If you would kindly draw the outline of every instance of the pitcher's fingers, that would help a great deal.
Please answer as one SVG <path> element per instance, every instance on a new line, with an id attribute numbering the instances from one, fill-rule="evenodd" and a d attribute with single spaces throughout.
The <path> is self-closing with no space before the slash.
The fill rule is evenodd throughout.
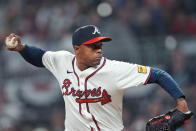
<path id="1" fill-rule="evenodd" d="M 18 43 L 21 43 L 20 37 L 18 35 L 14 36 L 16 37 L 16 41 L 18 41 Z"/>
<path id="2" fill-rule="evenodd" d="M 17 35 L 13 34 L 15 33 L 11 33 L 9 36 L 9 40 L 10 40 Z"/>
<path id="3" fill-rule="evenodd" d="M 13 42 L 14 43 L 18 40 L 17 37 L 14 37 Z"/>

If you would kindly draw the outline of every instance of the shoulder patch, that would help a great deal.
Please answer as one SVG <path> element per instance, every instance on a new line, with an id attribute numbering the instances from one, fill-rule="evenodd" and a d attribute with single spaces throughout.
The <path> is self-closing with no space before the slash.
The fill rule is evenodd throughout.
<path id="1" fill-rule="evenodd" d="M 142 73 L 146 74 L 147 73 L 147 69 L 146 66 L 138 65 L 138 73 Z"/>

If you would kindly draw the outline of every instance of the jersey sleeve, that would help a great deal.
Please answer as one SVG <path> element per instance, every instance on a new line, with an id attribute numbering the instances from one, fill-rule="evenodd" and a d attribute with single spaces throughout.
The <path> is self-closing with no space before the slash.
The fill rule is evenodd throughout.
<path id="1" fill-rule="evenodd" d="M 69 59 L 70 61 L 69 56 L 73 57 L 71 56 L 73 56 L 70 52 L 64 51 L 60 51 L 54 52 L 50 51 L 46 51 L 43 55 L 42 58 L 42 62 L 45 67 L 57 77 L 58 76 L 58 72 L 60 72 L 63 65 L 61 64 L 63 64 L 66 63 L 64 64 L 68 63 Z"/>
<path id="2" fill-rule="evenodd" d="M 134 64 L 123 62 L 118 62 L 115 68 L 116 68 L 116 73 L 117 87 L 121 89 L 124 89 L 137 86 L 142 85 L 148 84 L 147 83 L 147 82 L 150 76 L 151 72 L 151 68 L 147 66 L 137 65 L 139 64 Z"/>
<path id="3" fill-rule="evenodd" d="M 56 55 L 55 52 L 50 51 L 46 51 L 43 55 L 42 58 L 42 62 L 45 67 L 50 71 L 53 73 L 57 70 L 55 68 L 57 65 L 56 61 L 55 63 L 56 59 Z"/>

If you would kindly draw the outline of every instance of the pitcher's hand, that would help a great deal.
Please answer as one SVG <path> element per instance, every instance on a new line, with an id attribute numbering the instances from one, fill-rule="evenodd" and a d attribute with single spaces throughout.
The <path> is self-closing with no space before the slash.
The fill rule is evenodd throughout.
<path id="1" fill-rule="evenodd" d="M 12 51 L 18 51 L 18 52 L 23 50 L 25 46 L 25 44 L 24 46 L 21 42 L 21 40 L 19 36 L 14 34 L 13 32 L 12 34 L 11 34 L 7 37 L 5 39 L 5 45 L 7 50 Z"/>

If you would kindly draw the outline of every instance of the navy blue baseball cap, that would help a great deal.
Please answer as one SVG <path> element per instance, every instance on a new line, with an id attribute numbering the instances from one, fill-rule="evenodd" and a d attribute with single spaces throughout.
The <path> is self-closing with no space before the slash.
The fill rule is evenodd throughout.
<path id="1" fill-rule="evenodd" d="M 84 26 L 80 27 L 74 31 L 72 38 L 72 42 L 73 46 L 77 45 L 81 46 L 79 45 L 85 44 L 83 45 L 87 44 L 91 44 L 99 42 L 108 42 L 112 40 L 112 38 L 103 36 L 102 37 L 101 33 L 98 28 L 94 25 L 86 25 L 88 26 Z"/>

